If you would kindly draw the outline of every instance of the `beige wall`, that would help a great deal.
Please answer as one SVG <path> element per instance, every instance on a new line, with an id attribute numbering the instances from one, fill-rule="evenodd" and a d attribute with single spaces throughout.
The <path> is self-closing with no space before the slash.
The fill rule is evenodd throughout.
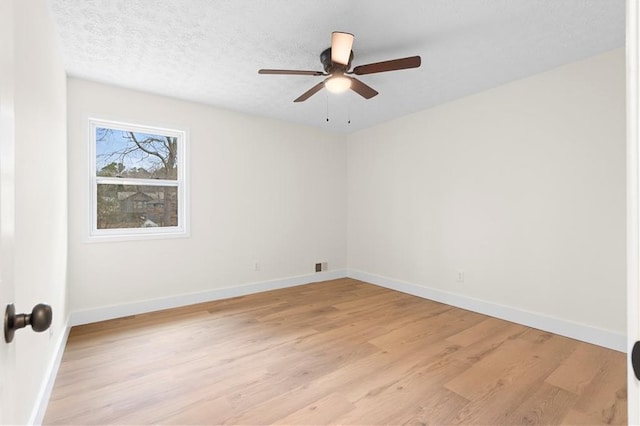
<path id="1" fill-rule="evenodd" d="M 352 134 L 348 139 L 348 269 L 473 300 L 482 301 L 625 335 L 625 54 L 622 48 Z M 464 282 L 457 282 L 458 271 L 464 271 Z"/>
<path id="2" fill-rule="evenodd" d="M 314 273 L 315 262 L 327 262 L 330 270 L 344 269 L 346 256 L 346 146 L 342 136 L 193 103 L 121 89 L 76 79 L 68 79 L 69 178 L 69 267 L 71 306 L 73 310 L 83 310 L 164 298 L 299 276 Z M 86 241 L 88 225 L 88 139 L 87 120 L 89 116 L 183 129 L 189 132 L 189 155 L 191 234 L 190 238 L 99 243 Z M 255 262 L 259 262 L 259 271 L 254 270 Z"/>

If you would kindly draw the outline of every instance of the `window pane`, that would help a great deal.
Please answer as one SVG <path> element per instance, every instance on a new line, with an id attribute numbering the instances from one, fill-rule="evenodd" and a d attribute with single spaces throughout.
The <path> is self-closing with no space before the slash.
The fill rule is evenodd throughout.
<path id="1" fill-rule="evenodd" d="M 147 186 L 131 185 L 97 184 L 97 229 L 165 227 L 177 226 L 177 202 L 178 188 L 173 186 Z"/>
<path id="2" fill-rule="evenodd" d="M 103 176 L 133 178 L 155 178 L 173 180 L 177 180 L 178 148 L 178 138 L 174 136 L 127 131 L 109 128 L 97 127 L 95 136 L 96 146 L 96 176 Z"/>

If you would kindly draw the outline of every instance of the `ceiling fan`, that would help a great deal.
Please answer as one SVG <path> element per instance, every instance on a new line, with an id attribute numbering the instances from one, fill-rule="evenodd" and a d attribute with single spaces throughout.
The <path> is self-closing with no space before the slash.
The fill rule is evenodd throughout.
<path id="1" fill-rule="evenodd" d="M 354 54 L 351 50 L 354 38 L 353 34 L 342 32 L 332 32 L 331 45 L 320 54 L 320 59 L 325 71 L 317 71 L 271 69 L 260 69 L 258 74 L 296 75 L 327 76 L 323 81 L 317 84 L 294 100 L 294 102 L 301 102 L 306 100 L 324 87 L 331 92 L 340 93 L 350 89 L 367 99 L 377 96 L 377 91 L 356 78 L 348 75 L 362 75 L 420 67 L 421 63 L 421 56 L 415 56 L 379 62 L 356 66 L 353 70 L 350 70 Z"/>

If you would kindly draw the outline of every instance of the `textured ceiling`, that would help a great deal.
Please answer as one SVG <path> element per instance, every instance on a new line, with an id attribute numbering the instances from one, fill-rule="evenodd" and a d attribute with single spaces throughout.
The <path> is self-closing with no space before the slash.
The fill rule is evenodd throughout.
<path id="1" fill-rule="evenodd" d="M 48 0 L 59 31 L 68 75 L 208 104 L 242 112 L 343 132 L 354 131 L 625 45 L 625 0 L 282 0 Z M 330 45 L 331 31 L 351 32 L 355 35 L 353 66 L 414 55 L 422 55 L 422 67 L 415 69 L 360 76 L 361 80 L 381 93 L 368 101 L 353 92 L 337 95 L 321 91 L 302 104 L 293 100 L 324 77 L 257 75 L 260 68 L 322 70 L 318 54 Z"/>

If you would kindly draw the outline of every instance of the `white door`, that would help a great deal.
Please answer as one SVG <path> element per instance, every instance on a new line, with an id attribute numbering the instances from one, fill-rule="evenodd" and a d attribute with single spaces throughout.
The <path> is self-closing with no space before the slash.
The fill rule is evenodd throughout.
<path id="1" fill-rule="evenodd" d="M 629 424 L 640 424 L 640 384 L 631 367 L 631 350 L 636 341 L 640 341 L 640 188 L 640 140 L 639 136 L 640 92 L 640 75 L 639 71 L 640 45 L 639 29 L 640 7 L 638 0 L 627 0 L 627 125 L 627 232 L 627 265 L 628 271 L 627 302 L 628 373 L 628 402 Z"/>
<path id="2" fill-rule="evenodd" d="M 13 1 L 4 1 L 0 2 L 0 311 L 1 315 L 0 320 L 4 327 L 4 315 L 7 304 L 13 302 L 14 293 L 13 276 L 13 245 L 14 211 L 14 147 L 15 143 L 14 132 L 15 123 L 14 116 L 13 89 L 14 58 L 13 21 Z M 14 410 L 15 400 L 12 390 L 16 382 L 15 371 L 15 344 L 5 344 L 4 333 L 0 331 L 0 424 L 11 424 L 16 423 Z"/>

